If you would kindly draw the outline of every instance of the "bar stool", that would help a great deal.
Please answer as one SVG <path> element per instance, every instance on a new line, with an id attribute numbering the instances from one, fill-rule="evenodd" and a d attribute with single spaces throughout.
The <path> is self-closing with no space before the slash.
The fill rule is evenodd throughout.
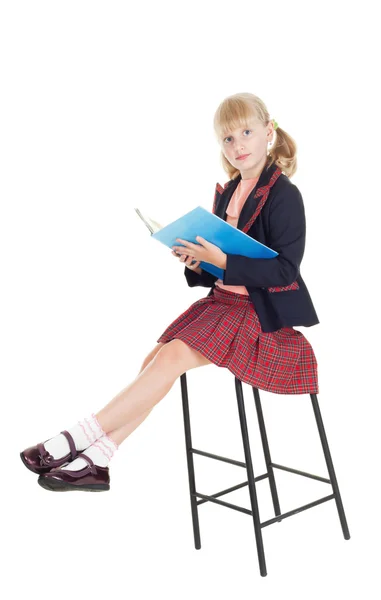
<path id="1" fill-rule="evenodd" d="M 344 538 L 349 541 L 350 536 L 332 460 L 316 394 L 310 394 L 311 399 L 325 458 L 329 475 L 329 479 L 278 464 L 272 462 L 267 437 L 258 389 L 252 386 L 267 472 L 255 477 L 253 467 L 250 448 L 242 387 L 242 382 L 235 376 L 235 386 L 245 459 L 245 463 L 197 449 L 192 447 L 188 396 L 186 372 L 180 376 L 188 473 L 195 548 L 200 549 L 201 545 L 198 515 L 198 505 L 209 501 L 251 515 L 253 519 L 259 565 L 260 575 L 266 577 L 267 573 L 262 536 L 262 528 L 310 508 L 330 500 L 335 499 Z M 274 473 L 274 469 L 279 469 L 327 483 L 332 486 L 333 493 L 295 509 L 282 514 L 280 508 Z M 243 482 L 211 495 L 206 495 L 196 491 L 193 454 L 197 454 L 246 468 L 248 481 Z M 256 489 L 256 482 L 268 478 L 275 513 L 276 517 L 260 523 Z M 249 489 L 251 510 L 224 501 L 217 498 L 248 485 Z"/>

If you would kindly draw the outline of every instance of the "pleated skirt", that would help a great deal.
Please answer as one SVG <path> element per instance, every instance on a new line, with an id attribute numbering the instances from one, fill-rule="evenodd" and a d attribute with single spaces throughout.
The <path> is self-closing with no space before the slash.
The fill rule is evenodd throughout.
<path id="1" fill-rule="evenodd" d="M 317 361 L 311 345 L 302 333 L 290 327 L 280 329 L 274 332 L 264 333 L 261 328 L 260 322 L 252 301 L 249 296 L 232 292 L 215 286 L 212 294 L 195 302 L 181 314 L 166 328 L 157 341 L 165 343 L 177 338 L 198 351 L 215 365 L 229 369 L 232 374 L 243 382 L 262 390 L 282 394 L 318 393 L 318 376 Z"/>

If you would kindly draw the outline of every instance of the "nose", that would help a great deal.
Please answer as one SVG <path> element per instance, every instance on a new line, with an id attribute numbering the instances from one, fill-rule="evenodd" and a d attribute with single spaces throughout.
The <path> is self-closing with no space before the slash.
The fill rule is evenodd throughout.
<path id="1" fill-rule="evenodd" d="M 244 147 L 237 143 L 234 147 L 234 152 L 235 156 L 239 156 L 245 154 L 245 152 Z"/>

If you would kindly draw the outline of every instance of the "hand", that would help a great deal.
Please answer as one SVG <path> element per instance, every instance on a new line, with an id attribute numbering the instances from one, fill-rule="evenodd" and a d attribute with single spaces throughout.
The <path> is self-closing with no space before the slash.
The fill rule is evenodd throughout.
<path id="1" fill-rule="evenodd" d="M 200 243 L 196 244 L 177 238 L 175 242 L 181 242 L 182 246 L 173 246 L 172 249 L 180 253 L 186 250 L 188 255 L 194 258 L 198 261 L 204 261 L 223 269 L 226 269 L 226 259 L 227 255 L 217 246 L 206 240 L 200 236 L 196 236 L 196 240 Z"/>
<path id="2" fill-rule="evenodd" d="M 188 256 L 184 254 L 179 255 L 174 251 L 172 249 L 172 255 L 173 255 L 179 258 L 180 262 L 181 262 L 185 263 L 186 267 L 187 267 L 191 270 L 195 271 L 201 274 L 201 268 L 198 268 L 200 261 L 194 261 L 193 257 L 192 256 Z"/>

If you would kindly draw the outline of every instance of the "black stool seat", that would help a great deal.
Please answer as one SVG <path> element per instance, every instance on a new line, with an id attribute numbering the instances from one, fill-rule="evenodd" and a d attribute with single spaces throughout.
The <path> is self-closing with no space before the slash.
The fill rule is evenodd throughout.
<path id="1" fill-rule="evenodd" d="M 192 447 L 188 395 L 186 373 L 183 373 L 180 377 L 184 423 L 187 461 L 195 548 L 200 549 L 201 545 L 198 515 L 198 505 L 209 501 L 251 515 L 253 519 L 260 573 L 262 577 L 267 575 L 262 535 L 262 528 L 330 500 L 335 500 L 343 533 L 345 539 L 349 540 L 350 536 L 333 464 L 316 394 L 310 394 L 311 399 L 330 479 L 271 462 L 270 453 L 258 389 L 253 387 L 254 397 L 267 472 L 255 477 L 253 467 L 250 448 L 242 387 L 242 382 L 235 376 L 235 386 L 245 459 L 245 462 L 235 460 L 200 450 Z M 333 493 L 295 509 L 282 514 L 280 508 L 274 473 L 274 469 L 279 469 L 321 481 L 331 485 Z M 197 454 L 246 468 L 248 480 L 211 495 L 203 494 L 195 490 L 195 478 L 193 454 Z M 260 523 L 256 489 L 256 482 L 268 477 L 274 509 L 275 517 Z M 251 510 L 219 499 L 220 497 L 245 486 L 249 487 Z"/>

